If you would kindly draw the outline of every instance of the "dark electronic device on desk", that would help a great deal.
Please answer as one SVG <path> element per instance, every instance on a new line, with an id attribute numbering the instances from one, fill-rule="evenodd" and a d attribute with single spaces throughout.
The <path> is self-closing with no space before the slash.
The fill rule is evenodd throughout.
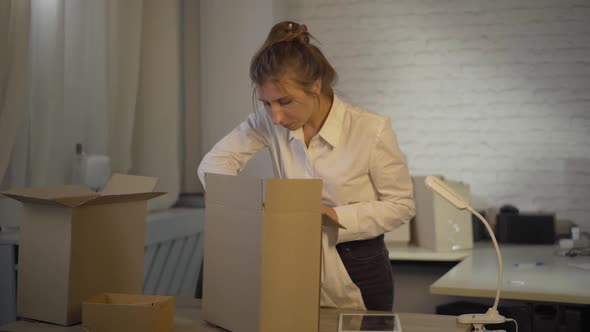
<path id="1" fill-rule="evenodd" d="M 499 242 L 504 243 L 527 244 L 553 244 L 555 241 L 555 217 L 553 214 L 531 213 L 520 213 L 518 209 L 511 205 L 505 205 L 501 207 L 496 220 L 496 234 Z"/>

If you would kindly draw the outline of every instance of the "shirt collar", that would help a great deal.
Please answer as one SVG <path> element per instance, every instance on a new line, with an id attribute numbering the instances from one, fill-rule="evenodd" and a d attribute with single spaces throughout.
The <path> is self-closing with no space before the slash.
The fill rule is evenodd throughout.
<path id="1" fill-rule="evenodd" d="M 294 139 L 297 139 L 303 142 L 304 140 L 304 136 L 302 128 L 300 128 L 294 131 L 288 130 L 288 140 L 291 141 Z"/>
<path id="2" fill-rule="evenodd" d="M 335 95 L 334 96 L 332 106 L 328 115 L 323 125 L 318 134 L 329 144 L 334 148 L 337 146 L 342 131 L 343 125 L 344 106 L 341 100 Z"/>
<path id="3" fill-rule="evenodd" d="M 344 111 L 343 113 L 344 106 L 341 100 L 336 96 L 334 96 L 331 108 L 329 113 L 318 135 L 334 148 L 337 146 L 341 134 L 342 128 L 343 117 Z M 293 131 L 289 131 L 289 142 L 293 139 L 298 139 L 302 141 L 304 140 L 304 137 L 302 127 L 297 130 Z"/>

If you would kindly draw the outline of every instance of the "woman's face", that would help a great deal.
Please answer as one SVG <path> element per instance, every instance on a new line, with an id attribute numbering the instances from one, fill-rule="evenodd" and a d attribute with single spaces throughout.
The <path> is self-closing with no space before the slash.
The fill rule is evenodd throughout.
<path id="1" fill-rule="evenodd" d="M 263 104 L 266 111 L 270 116 L 274 125 L 280 125 L 290 130 L 297 130 L 307 123 L 311 117 L 315 108 L 317 108 L 317 97 L 307 92 L 300 88 L 292 81 L 286 80 L 281 84 L 272 81 L 268 81 L 262 85 L 256 88 L 256 94 L 258 98 Z"/>

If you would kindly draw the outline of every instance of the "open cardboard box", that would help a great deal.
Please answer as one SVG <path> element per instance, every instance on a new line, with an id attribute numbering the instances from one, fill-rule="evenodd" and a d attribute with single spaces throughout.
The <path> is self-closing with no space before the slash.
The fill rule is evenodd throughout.
<path id="1" fill-rule="evenodd" d="M 273 332 L 318 331 L 319 324 L 322 224 L 321 206 L 322 200 L 322 181 L 315 179 L 262 179 L 250 177 L 206 174 L 206 216 L 204 245 L 203 294 L 203 318 L 207 321 L 230 331 L 251 332 Z M 330 227 L 339 227 L 334 220 Z"/>
<path id="2" fill-rule="evenodd" d="M 108 292 L 141 294 L 143 286 L 145 228 L 147 213 L 147 200 L 165 194 L 160 192 L 153 192 L 157 179 L 148 177 L 114 174 L 102 192 L 98 193 L 79 186 L 66 186 L 55 188 L 32 188 L 16 190 L 0 193 L 23 203 L 23 217 L 21 222 L 17 300 L 17 316 L 42 321 L 65 325 L 69 325 L 81 322 L 82 301 L 92 295 Z"/>
<path id="3" fill-rule="evenodd" d="M 83 302 L 82 317 L 84 331 L 101 332 L 172 332 L 174 329 L 174 298 L 169 296 L 154 296 L 104 293 L 91 297 Z"/>

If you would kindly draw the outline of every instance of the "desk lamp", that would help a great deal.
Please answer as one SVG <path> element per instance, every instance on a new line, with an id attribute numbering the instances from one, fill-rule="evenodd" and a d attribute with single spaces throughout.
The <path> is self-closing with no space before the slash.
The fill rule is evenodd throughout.
<path id="1" fill-rule="evenodd" d="M 506 321 L 505 317 L 499 314 L 497 310 L 502 282 L 502 258 L 496 238 L 489 224 L 478 212 L 474 210 L 464 198 L 453 190 L 440 179 L 434 176 L 426 176 L 425 183 L 428 188 L 440 195 L 457 208 L 461 210 L 466 210 L 478 217 L 482 222 L 489 233 L 495 248 L 498 260 L 498 281 L 494 304 L 485 314 L 465 314 L 458 316 L 457 321 L 464 324 L 472 324 L 475 331 L 485 331 L 484 324 L 495 324 L 502 323 Z"/>

